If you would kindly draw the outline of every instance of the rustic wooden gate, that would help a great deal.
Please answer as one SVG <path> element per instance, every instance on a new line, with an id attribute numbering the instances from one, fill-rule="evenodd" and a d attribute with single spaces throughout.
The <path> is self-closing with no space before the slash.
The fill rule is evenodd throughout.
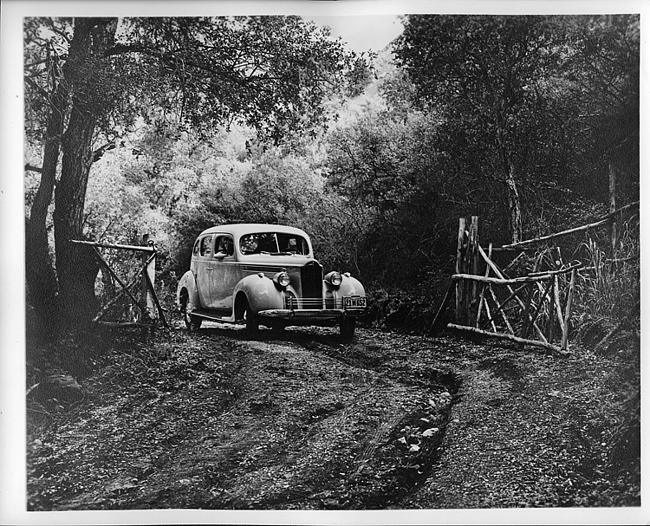
<path id="1" fill-rule="evenodd" d="M 639 203 L 635 202 L 613 211 L 599 221 L 539 238 L 524 241 L 495 248 L 490 244 L 486 252 L 479 244 L 479 217 L 473 216 L 469 221 L 462 217 L 459 221 L 456 268 L 445 297 L 433 321 L 432 329 L 440 328 L 446 307 L 455 294 L 454 322 L 446 325 L 457 330 L 501 338 L 520 343 L 542 347 L 563 355 L 568 353 L 571 311 L 578 272 L 590 270 L 580 262 L 563 263 L 557 247 L 551 247 L 539 254 L 531 272 L 518 276 L 509 276 L 508 272 L 529 247 L 550 242 L 558 238 L 610 225 L 611 246 L 615 246 L 616 220 L 623 213 L 634 209 Z M 519 255 L 512 260 L 506 268 L 502 269 L 494 262 L 493 252 L 520 250 Z M 550 261 L 550 269 L 541 270 L 543 257 Z"/>
<path id="2" fill-rule="evenodd" d="M 506 339 L 514 342 L 542 347 L 561 354 L 568 353 L 569 322 L 576 272 L 583 264 L 575 263 L 551 271 L 535 272 L 524 276 L 510 277 L 493 261 L 491 244 L 486 252 L 479 244 L 478 219 L 475 215 L 469 222 L 461 217 L 459 224 L 456 272 L 452 277 L 451 283 L 455 293 L 455 323 L 448 323 L 448 327 L 463 331 Z M 486 269 L 479 275 L 480 267 Z"/>
<path id="3" fill-rule="evenodd" d="M 100 243 L 88 241 L 73 240 L 72 243 L 88 245 L 93 247 L 102 269 L 121 287 L 120 291 L 106 302 L 94 318 L 93 322 L 116 325 L 150 324 L 159 319 L 165 327 L 169 327 L 155 289 L 156 248 L 151 244 L 144 246 Z M 119 276 L 117 271 L 111 266 L 99 250 L 99 248 L 134 252 L 142 254 L 141 265 L 133 278 L 127 283 Z M 103 320 L 117 302 L 127 296 L 131 304 L 138 311 L 138 321 L 129 323 Z M 139 283 L 141 288 L 141 293 L 132 291 Z"/>

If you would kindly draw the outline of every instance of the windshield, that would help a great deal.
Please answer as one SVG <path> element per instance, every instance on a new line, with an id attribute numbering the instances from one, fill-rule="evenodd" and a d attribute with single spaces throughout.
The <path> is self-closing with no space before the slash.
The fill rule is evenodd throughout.
<path id="1" fill-rule="evenodd" d="M 240 240 L 240 249 L 243 255 L 256 254 L 287 255 L 309 255 L 309 247 L 307 241 L 300 235 L 275 232 L 266 232 L 264 233 L 255 233 L 242 236 Z"/>

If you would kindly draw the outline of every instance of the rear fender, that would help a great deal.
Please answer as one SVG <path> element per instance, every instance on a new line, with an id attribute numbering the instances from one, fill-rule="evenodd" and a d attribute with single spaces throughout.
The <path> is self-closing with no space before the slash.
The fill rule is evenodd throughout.
<path id="1" fill-rule="evenodd" d="M 180 280 L 177 287 L 176 298 L 177 307 L 180 309 L 181 305 L 181 297 L 184 290 L 187 292 L 189 300 L 191 301 L 194 306 L 199 307 L 200 303 L 196 285 L 195 277 L 192 271 L 187 271 Z"/>

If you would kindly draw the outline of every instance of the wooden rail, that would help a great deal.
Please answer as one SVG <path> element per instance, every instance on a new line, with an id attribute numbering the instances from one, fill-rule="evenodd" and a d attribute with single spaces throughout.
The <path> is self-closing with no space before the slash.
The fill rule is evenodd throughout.
<path id="1" fill-rule="evenodd" d="M 618 215 L 634 207 L 639 206 L 639 201 L 624 206 L 610 213 L 601 219 L 595 222 L 552 234 L 511 244 L 503 245 L 494 249 L 495 251 L 502 250 L 512 250 L 517 248 L 521 248 L 566 236 L 572 234 L 598 228 L 609 223 Z"/>
<path id="2" fill-rule="evenodd" d="M 571 272 L 572 270 L 581 268 L 583 265 L 578 263 L 556 271 L 551 271 L 543 273 L 536 273 L 521 277 L 508 279 L 504 278 L 496 278 L 484 276 L 468 274 L 456 274 L 452 275 L 452 281 L 466 280 L 499 285 L 508 285 L 524 283 L 533 283 L 547 281 L 555 275 L 566 274 Z"/>
<path id="3" fill-rule="evenodd" d="M 514 335 L 494 332 L 484 330 L 473 327 L 471 327 L 450 323 L 447 327 L 457 330 L 464 331 L 485 336 L 504 339 L 525 345 L 531 345 L 547 349 L 561 355 L 568 355 L 569 352 L 547 342 L 538 341 L 519 337 Z"/>
<path id="4" fill-rule="evenodd" d="M 95 247 L 103 248 L 118 249 L 136 251 L 148 252 L 152 253 L 157 251 L 155 248 L 151 246 L 123 245 L 121 244 L 109 244 L 78 240 L 72 240 L 69 242 L 76 244 L 80 244 L 87 245 Z"/>

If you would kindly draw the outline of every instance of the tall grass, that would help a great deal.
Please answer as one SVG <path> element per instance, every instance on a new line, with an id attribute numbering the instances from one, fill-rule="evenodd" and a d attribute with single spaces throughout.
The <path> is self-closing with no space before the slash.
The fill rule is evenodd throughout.
<path id="1" fill-rule="evenodd" d="M 638 323 L 638 304 L 640 296 L 640 273 L 638 219 L 633 218 L 622 224 L 614 253 L 608 256 L 606 246 L 609 240 L 602 236 L 590 235 L 577 249 L 576 254 L 585 265 L 579 274 L 575 290 L 575 308 L 572 317 L 573 338 L 585 344 L 596 344 L 610 331 L 617 327 Z"/>

